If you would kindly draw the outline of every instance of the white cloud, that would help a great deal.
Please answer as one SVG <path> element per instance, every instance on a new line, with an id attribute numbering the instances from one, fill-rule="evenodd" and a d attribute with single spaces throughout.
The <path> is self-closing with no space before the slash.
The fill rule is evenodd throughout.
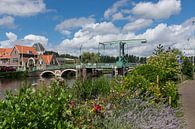
<path id="1" fill-rule="evenodd" d="M 46 6 L 44 2 L 44 0 L 1 0 L 0 3 L 0 13 L 1 15 L 5 15 L 6 13 L 6 15 L 21 16 L 29 16 L 34 15 L 38 13 L 43 12 L 46 10 Z"/>
<path id="2" fill-rule="evenodd" d="M 9 40 L 13 41 L 17 40 L 17 35 L 11 32 L 6 32 L 6 35 Z"/>
<path id="3" fill-rule="evenodd" d="M 12 32 L 7 32 L 5 33 L 7 38 L 8 38 L 8 40 L 0 41 L 0 48 L 10 48 L 14 46 L 15 45 L 19 45 L 32 46 L 33 44 L 38 42 L 42 44 L 46 47 L 47 47 L 48 43 L 48 38 L 47 38 L 44 36 L 30 34 L 25 36 L 23 39 L 17 40 L 17 35 Z"/>
<path id="4" fill-rule="evenodd" d="M 97 23 L 89 24 L 84 27 L 75 33 L 73 38 L 71 39 L 67 39 L 63 40 L 61 44 L 58 46 L 56 48 L 57 51 L 63 53 L 65 52 L 75 54 L 79 54 L 80 51 L 79 50 L 82 45 L 82 51 L 93 51 L 97 52 L 98 44 L 100 42 L 109 41 L 114 40 L 127 39 L 131 37 L 134 37 L 134 35 L 130 33 L 124 34 L 120 33 L 120 29 L 116 27 L 113 23 L 109 22 L 100 22 L 102 23 Z M 113 49 L 109 52 L 112 52 L 116 49 Z M 117 53 L 113 54 L 116 55 Z"/>
<path id="5" fill-rule="evenodd" d="M 82 28 L 84 29 L 81 30 L 86 31 L 90 32 L 92 35 L 101 34 L 101 35 L 108 34 L 114 34 L 119 33 L 119 30 L 118 29 L 113 23 L 109 22 L 100 22 L 102 23 L 97 23 L 89 24 Z"/>
<path id="6" fill-rule="evenodd" d="M 16 27 L 14 22 L 15 20 L 13 17 L 9 16 L 5 16 L 1 18 L 0 19 L 0 26 L 10 28 L 15 28 Z"/>
<path id="7" fill-rule="evenodd" d="M 71 30 L 72 30 L 83 27 L 84 26 L 91 23 L 94 23 L 95 21 L 94 19 L 89 17 L 89 18 L 82 17 L 80 18 L 74 18 L 66 20 L 65 20 L 56 26 L 55 29 L 56 30 L 65 35 L 69 35 L 71 34 Z"/>
<path id="8" fill-rule="evenodd" d="M 24 40 L 34 42 L 38 42 L 44 45 L 45 46 L 46 46 L 48 42 L 48 38 L 47 38 L 44 36 L 36 35 L 30 34 L 26 36 L 25 35 Z"/>
<path id="9" fill-rule="evenodd" d="M 138 19 L 133 22 L 128 23 L 123 27 L 123 31 L 128 31 L 126 32 L 131 31 L 136 31 L 147 27 L 152 24 L 153 20 L 149 19 L 144 19 L 140 18 L 142 19 Z"/>
<path id="10" fill-rule="evenodd" d="M 5 34 L 8 39 L 3 41 L 0 41 L 0 48 L 9 48 L 13 47 L 15 42 L 16 42 L 17 39 L 17 35 L 12 32 L 6 32 Z"/>
<path id="11" fill-rule="evenodd" d="M 159 0 L 159 2 L 158 3 L 146 2 L 141 2 L 135 5 L 136 6 L 132 9 L 132 13 L 135 15 L 137 15 L 143 18 L 160 19 L 165 19 L 170 17 L 171 16 L 179 13 L 181 9 L 181 1 L 179 0 Z"/>
<path id="12" fill-rule="evenodd" d="M 147 29 L 144 33 L 136 35 L 135 33 L 129 32 L 125 32 L 119 28 L 118 28 L 111 23 L 109 22 L 96 23 L 87 25 L 75 33 L 72 39 L 64 39 L 55 49 L 59 52 L 63 53 L 80 54 L 80 48 L 82 45 L 82 51 L 92 51 L 97 52 L 98 44 L 100 42 L 110 41 L 117 40 L 124 40 L 137 38 L 137 39 L 141 38 L 145 38 L 148 42 L 145 44 L 137 44 L 129 46 L 128 53 L 143 56 L 151 55 L 153 50 L 158 44 L 162 44 L 166 47 L 170 46 L 173 47 L 179 48 L 181 50 L 188 47 L 193 48 L 195 48 L 195 39 L 193 33 L 194 31 L 195 33 L 195 25 L 192 25 L 192 21 L 195 20 L 195 18 L 192 18 L 179 25 L 168 25 L 164 23 L 159 23 L 156 27 Z M 106 48 L 105 52 L 110 54 L 111 55 L 118 55 L 117 48 L 112 48 L 110 45 L 111 49 Z M 188 40 L 190 36 L 190 40 L 188 42 L 187 38 Z M 102 29 L 105 28 L 107 29 Z"/>
<path id="13" fill-rule="evenodd" d="M 5 41 L 0 41 L 0 48 L 11 48 L 13 46 L 13 42 L 9 40 L 3 40 Z"/>
<path id="14" fill-rule="evenodd" d="M 124 15 L 122 9 L 123 11 L 124 6 L 129 4 L 129 0 L 121 0 L 117 1 L 116 3 L 114 3 L 112 7 L 107 9 L 104 13 L 104 17 L 106 20 L 110 20 L 111 18 L 112 21 L 121 20 L 127 19 Z M 129 16 L 128 17 L 129 19 Z"/>
<path id="15" fill-rule="evenodd" d="M 112 19 L 113 21 L 120 20 L 124 19 L 124 17 L 122 13 L 120 12 L 116 13 L 112 16 Z"/>

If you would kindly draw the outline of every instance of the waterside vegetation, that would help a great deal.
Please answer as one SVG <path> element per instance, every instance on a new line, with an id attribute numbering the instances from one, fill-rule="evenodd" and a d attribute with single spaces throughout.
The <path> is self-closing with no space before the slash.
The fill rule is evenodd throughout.
<path id="1" fill-rule="evenodd" d="M 42 129 L 59 128 L 57 129 L 66 128 L 72 129 L 75 128 L 103 128 L 107 129 L 130 128 L 184 128 L 181 110 L 180 110 L 178 89 L 177 84 L 181 82 L 184 77 L 189 78 L 193 76 L 186 71 L 192 70 L 191 62 L 177 50 L 171 50 L 167 52 L 163 51 L 147 59 L 147 63 L 142 65 L 138 66 L 125 77 L 117 77 L 109 80 L 103 77 L 93 80 L 79 80 L 71 87 L 67 86 L 66 82 L 56 79 L 48 86 L 43 84 L 43 85 L 36 87 L 28 87 L 26 86 L 22 88 L 15 94 L 8 92 L 4 100 L 0 100 L 0 128 L 38 128 Z M 177 56 L 179 53 L 184 63 L 182 65 L 178 63 Z"/>

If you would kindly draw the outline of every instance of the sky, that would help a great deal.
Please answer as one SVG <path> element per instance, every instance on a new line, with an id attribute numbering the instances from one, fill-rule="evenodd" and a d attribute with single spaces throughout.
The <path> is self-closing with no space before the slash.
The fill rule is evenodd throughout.
<path id="1" fill-rule="evenodd" d="M 146 39 L 147 43 L 142 45 L 139 41 L 128 45 L 125 51 L 128 54 L 132 54 L 140 56 L 149 56 L 158 44 L 163 44 L 166 48 L 171 47 L 177 48 L 185 52 L 186 56 L 194 52 L 190 49 L 195 49 L 195 1 L 193 0 L 78 0 L 4 0 L 0 0 L 0 47 L 3 48 L 12 47 L 17 44 L 22 45 L 31 45 L 34 43 L 38 42 L 42 43 L 46 49 L 56 51 L 59 53 L 67 53 L 75 55 L 79 55 L 80 53 L 85 51 L 94 52 L 98 52 L 98 43 L 119 40 Z M 118 52 L 117 46 L 107 46 L 106 50 L 101 50 L 102 54 L 107 54 L 116 56 Z"/>

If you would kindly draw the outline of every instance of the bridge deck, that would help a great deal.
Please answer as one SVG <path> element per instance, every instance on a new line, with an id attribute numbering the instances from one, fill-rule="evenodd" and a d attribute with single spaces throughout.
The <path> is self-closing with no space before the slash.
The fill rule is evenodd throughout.
<path id="1" fill-rule="evenodd" d="M 91 64 L 93 63 L 89 63 L 87 64 L 73 64 L 61 66 L 50 66 L 45 69 L 49 70 L 50 68 L 50 70 L 54 69 L 58 69 L 71 68 L 104 68 L 102 69 L 106 68 L 104 69 L 109 68 L 115 68 L 116 66 L 116 64 L 114 63 L 97 63 Z M 133 67 L 139 64 L 135 63 L 128 63 L 127 67 L 128 66 L 129 67 Z"/>

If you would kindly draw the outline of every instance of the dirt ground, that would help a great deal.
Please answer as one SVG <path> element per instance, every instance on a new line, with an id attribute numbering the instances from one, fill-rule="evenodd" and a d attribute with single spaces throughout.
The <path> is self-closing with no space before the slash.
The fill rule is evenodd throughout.
<path id="1" fill-rule="evenodd" d="M 190 80 L 183 82 L 181 87 L 180 85 L 179 93 L 180 91 L 183 106 L 184 112 L 184 117 L 187 125 L 187 129 L 195 129 L 195 80 Z"/>

